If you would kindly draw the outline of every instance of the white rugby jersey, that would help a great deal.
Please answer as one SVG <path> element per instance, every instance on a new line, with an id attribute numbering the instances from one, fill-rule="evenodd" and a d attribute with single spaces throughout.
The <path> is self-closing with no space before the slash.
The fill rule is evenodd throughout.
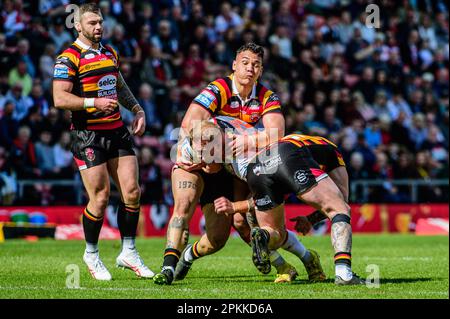
<path id="1" fill-rule="evenodd" d="M 239 119 L 228 116 L 218 116 L 208 120 L 216 124 L 226 132 L 229 131 L 237 135 L 246 133 L 250 135 L 257 133 L 257 130 L 250 124 Z M 239 156 L 225 159 L 224 168 L 233 175 L 245 181 L 246 181 L 247 168 L 250 162 L 256 155 L 256 153 L 252 155 L 244 154 Z M 186 139 L 181 142 L 180 149 L 182 158 L 187 162 L 193 162 L 193 156 L 194 152 L 189 139 Z"/>

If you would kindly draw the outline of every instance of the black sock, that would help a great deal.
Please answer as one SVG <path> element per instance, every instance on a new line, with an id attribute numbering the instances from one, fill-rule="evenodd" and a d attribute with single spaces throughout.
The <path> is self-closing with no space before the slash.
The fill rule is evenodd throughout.
<path id="1" fill-rule="evenodd" d="M 130 238 L 135 239 L 136 235 L 139 218 L 140 206 L 132 207 L 123 203 L 120 203 L 118 209 L 117 217 L 118 225 L 119 230 L 122 238 Z"/>
<path id="2" fill-rule="evenodd" d="M 99 238 L 99 236 L 103 222 L 103 217 L 98 218 L 93 215 L 86 207 L 83 212 L 82 221 L 84 233 L 85 235 L 85 239 L 87 243 L 93 245 L 97 245 Z"/>
<path id="3" fill-rule="evenodd" d="M 167 248 L 164 253 L 164 256 L 163 267 L 170 267 L 174 270 L 179 260 L 181 253 L 179 250 L 171 248 Z"/>

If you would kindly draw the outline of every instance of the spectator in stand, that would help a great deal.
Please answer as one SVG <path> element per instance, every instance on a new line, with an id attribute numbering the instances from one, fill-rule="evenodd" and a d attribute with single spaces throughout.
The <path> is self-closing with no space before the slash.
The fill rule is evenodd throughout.
<path id="1" fill-rule="evenodd" d="M 172 69 L 169 62 L 163 55 L 160 48 L 156 46 L 152 46 L 150 55 L 145 60 L 142 68 L 140 72 L 140 78 L 142 82 L 148 83 L 152 86 L 155 91 L 155 96 L 166 96 L 170 88 L 174 85 Z"/>
<path id="2" fill-rule="evenodd" d="M 28 72 L 27 69 L 27 65 L 25 61 L 21 60 L 19 60 L 16 66 L 9 72 L 8 81 L 9 84 L 12 88 L 16 84 L 21 83 L 20 84 L 22 88 L 22 94 L 23 96 L 27 96 L 31 91 L 32 87 L 32 78 Z"/>
<path id="3" fill-rule="evenodd" d="M 16 174 L 13 170 L 8 157 L 8 153 L 6 149 L 0 145 L 0 205 L 3 206 L 12 205 L 14 202 L 15 196 L 17 192 L 17 185 Z"/>
<path id="4" fill-rule="evenodd" d="M 216 31 L 220 34 L 224 34 L 229 28 L 236 28 L 238 31 L 243 25 L 243 21 L 241 17 L 235 12 L 233 10 L 229 2 L 223 2 L 220 10 L 221 14 L 216 17 L 215 22 L 215 27 Z"/>
<path id="5" fill-rule="evenodd" d="M 39 58 L 39 70 L 41 74 L 43 88 L 46 92 L 50 89 L 53 76 L 54 66 L 54 61 L 56 57 L 56 49 L 55 45 L 50 43 L 46 45 L 43 55 Z"/>
<path id="6" fill-rule="evenodd" d="M 0 145 L 8 149 L 13 145 L 13 142 L 16 137 L 19 127 L 19 121 L 13 117 L 14 112 L 15 108 L 15 104 L 11 101 L 7 101 L 4 106 L 3 114 L 0 118 Z"/>
<path id="7" fill-rule="evenodd" d="M 14 169 L 17 173 L 18 178 L 40 178 L 42 175 L 42 173 L 38 166 L 35 149 L 35 145 L 31 140 L 31 130 L 26 126 L 21 126 L 18 131 L 18 134 L 16 138 L 13 142 L 13 145 L 11 151 L 11 161 Z"/>
<path id="8" fill-rule="evenodd" d="M 160 168 L 156 165 L 153 153 L 151 149 L 147 147 L 143 147 L 140 152 L 139 156 L 140 174 L 140 184 L 142 192 L 142 199 L 143 203 L 151 203 L 149 204 L 161 203 L 163 198 L 162 189 L 162 180 Z"/>
<path id="9" fill-rule="evenodd" d="M 36 157 L 38 167 L 41 172 L 41 177 L 44 178 L 52 179 L 57 171 L 56 165 L 56 161 L 53 150 L 53 145 L 51 145 L 52 137 L 51 132 L 44 130 L 39 134 L 39 140 L 35 143 L 35 147 Z"/>
<path id="10" fill-rule="evenodd" d="M 20 82 L 16 82 L 8 92 L 5 97 L 6 100 L 14 103 L 15 107 L 13 115 L 13 118 L 19 121 L 23 120 L 27 115 L 29 110 L 32 106 L 30 99 L 22 95 L 23 87 Z"/>
<path id="11" fill-rule="evenodd" d="M 16 59 L 22 61 L 26 64 L 26 69 L 31 78 L 34 78 L 36 74 L 36 69 L 33 61 L 30 55 L 29 54 L 30 45 L 28 40 L 27 39 L 23 39 L 19 41 L 18 40 Z"/>
<path id="12" fill-rule="evenodd" d="M 14 0 L 16 1 L 9 0 L 5 0 L 3 4 L 3 9 L 1 13 L 2 16 L 3 26 L 2 26 L 5 31 L 6 36 L 10 37 L 15 35 L 16 33 L 24 31 L 31 18 L 23 11 L 23 5 L 22 0 Z"/>
<path id="13" fill-rule="evenodd" d="M 113 30 L 115 25 L 117 24 L 117 20 L 111 13 L 111 5 L 109 1 L 102 0 L 101 2 L 100 0 L 99 6 L 101 10 L 103 18 L 103 35 L 102 40 L 106 41 L 110 40 L 113 34 Z"/>
<path id="14" fill-rule="evenodd" d="M 39 3 L 39 11 L 41 15 L 49 16 L 50 17 L 62 15 L 65 13 L 65 6 L 66 6 L 70 3 L 69 0 L 50 0 L 52 1 L 44 0 L 40 0 Z"/>
<path id="15" fill-rule="evenodd" d="M 58 54 L 62 52 L 65 48 L 65 44 L 69 42 L 70 44 L 72 41 L 72 37 L 70 33 L 65 29 L 64 19 L 62 16 L 58 16 L 54 18 L 54 21 L 49 30 L 50 39 L 52 40 L 55 45 L 56 53 Z"/>
<path id="16" fill-rule="evenodd" d="M 132 37 L 126 36 L 125 30 L 123 24 L 117 24 L 113 30 L 113 35 L 111 39 L 111 44 L 117 51 L 121 53 L 120 57 L 121 63 L 130 63 L 133 68 L 138 68 L 138 64 L 141 60 L 142 53 L 137 41 Z"/>
<path id="17" fill-rule="evenodd" d="M 55 160 L 55 166 L 54 173 L 60 178 L 69 179 L 73 178 L 74 174 L 73 165 L 73 156 L 70 150 L 71 144 L 71 137 L 69 131 L 63 131 L 58 142 L 54 146 L 52 150 L 53 152 L 53 156 Z"/>
<path id="18" fill-rule="evenodd" d="M 152 45 L 157 48 L 161 51 L 163 57 L 167 59 L 172 59 L 176 54 L 179 48 L 179 44 L 178 39 L 172 36 L 171 25 L 168 20 L 161 20 L 158 25 L 158 29 L 157 34 L 152 37 L 151 40 Z"/>
<path id="19" fill-rule="evenodd" d="M 140 105 L 144 109 L 146 116 L 146 130 L 152 135 L 156 135 L 158 136 L 162 134 L 162 122 L 160 112 L 156 106 L 153 100 L 153 90 L 151 86 L 147 83 L 143 83 L 139 90 L 138 100 Z"/>

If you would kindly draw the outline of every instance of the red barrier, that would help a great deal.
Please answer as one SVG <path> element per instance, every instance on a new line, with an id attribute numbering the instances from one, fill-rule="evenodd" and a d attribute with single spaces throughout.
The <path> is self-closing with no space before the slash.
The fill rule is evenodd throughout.
<path id="1" fill-rule="evenodd" d="M 418 220 L 422 218 L 438 218 L 449 219 L 449 206 L 445 204 L 366 204 L 364 205 L 351 205 L 352 209 L 352 225 L 354 233 L 362 233 L 366 232 L 379 233 L 387 232 L 396 233 L 403 233 L 414 232 Z M 6 207 L 0 208 L 0 213 L 4 220 L 6 215 L 16 212 L 34 213 L 39 212 L 44 213 L 47 217 L 49 223 L 62 224 L 79 224 L 83 207 L 71 206 L 57 206 L 53 207 Z M 153 206 L 145 205 L 142 208 L 141 218 L 143 222 L 144 231 L 146 236 L 165 236 L 167 228 L 167 224 L 174 207 L 151 205 Z M 313 211 L 311 207 L 304 205 L 286 205 L 286 224 L 289 229 L 293 229 L 293 223 L 288 219 L 298 215 L 306 215 Z M 201 235 L 204 229 L 204 218 L 198 206 L 193 216 L 190 226 L 190 233 L 193 235 Z M 114 208 L 110 206 L 105 221 L 105 225 L 115 227 L 116 223 L 115 219 Z M 327 220 L 323 226 L 313 231 L 316 233 L 324 233 L 329 232 L 329 223 Z"/>

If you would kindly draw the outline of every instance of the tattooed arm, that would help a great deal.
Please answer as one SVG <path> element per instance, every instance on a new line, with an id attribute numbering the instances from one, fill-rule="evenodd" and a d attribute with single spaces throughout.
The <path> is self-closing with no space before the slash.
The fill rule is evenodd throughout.
<path id="1" fill-rule="evenodd" d="M 118 94 L 118 100 L 121 105 L 135 114 L 135 118 L 132 124 L 132 128 L 133 134 L 140 136 L 145 132 L 145 128 L 146 124 L 145 119 L 145 115 L 144 111 L 136 99 L 123 78 L 122 74 L 119 72 L 117 88 Z"/>

